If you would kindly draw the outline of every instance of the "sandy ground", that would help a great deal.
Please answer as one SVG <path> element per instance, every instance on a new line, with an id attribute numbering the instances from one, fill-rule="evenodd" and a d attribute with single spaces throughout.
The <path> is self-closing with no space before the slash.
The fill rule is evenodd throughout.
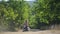
<path id="1" fill-rule="evenodd" d="M 17 31 L 19 32 L 0 32 L 0 34 L 60 34 L 60 30 L 43 30 L 45 31 L 40 31 L 32 32 L 34 31 L 23 32 Z"/>

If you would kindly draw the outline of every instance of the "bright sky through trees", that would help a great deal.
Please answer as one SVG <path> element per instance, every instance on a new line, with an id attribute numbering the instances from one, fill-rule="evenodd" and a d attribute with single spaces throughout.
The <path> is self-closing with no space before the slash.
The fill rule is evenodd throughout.
<path id="1" fill-rule="evenodd" d="M 8 0 L 3 0 L 5 1 L 10 1 Z M 2 0 L 0 0 L 1 2 Z"/>
<path id="2" fill-rule="evenodd" d="M 0 0 L 1 1 L 3 0 Z"/>

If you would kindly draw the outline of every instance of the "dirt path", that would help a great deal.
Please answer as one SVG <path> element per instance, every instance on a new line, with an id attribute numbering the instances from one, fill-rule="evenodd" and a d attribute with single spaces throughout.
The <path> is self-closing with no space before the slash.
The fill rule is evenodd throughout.
<path id="1" fill-rule="evenodd" d="M 45 30 L 47 31 L 43 31 L 31 32 L 33 31 L 25 32 L 0 32 L 0 34 L 60 34 L 60 30 Z"/>

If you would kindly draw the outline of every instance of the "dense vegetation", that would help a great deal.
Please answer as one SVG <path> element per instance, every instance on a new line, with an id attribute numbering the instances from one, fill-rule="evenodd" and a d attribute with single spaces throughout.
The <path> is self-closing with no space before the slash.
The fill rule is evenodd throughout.
<path id="1" fill-rule="evenodd" d="M 32 1 L 28 2 L 23 0 L 22 1 L 18 0 L 18 1 L 11 0 L 7 1 L 7 2 L 3 0 L 4 1 L 0 1 L 0 26 L 7 28 L 9 30 L 16 30 L 17 27 L 17 29 L 22 28 L 23 24 L 26 19 L 28 19 L 29 26 L 32 28 L 36 28 L 40 29 L 41 27 L 50 25 L 51 24 L 60 24 L 59 21 L 60 23 L 60 0 L 37 0 L 33 2 Z M 31 4 L 29 4 L 30 2 Z M 31 2 L 32 2 L 33 3 L 31 3 Z"/>

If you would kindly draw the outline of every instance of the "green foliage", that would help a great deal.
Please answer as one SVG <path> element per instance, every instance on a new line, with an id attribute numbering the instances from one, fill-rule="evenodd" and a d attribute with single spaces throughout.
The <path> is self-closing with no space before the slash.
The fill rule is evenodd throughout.
<path id="1" fill-rule="evenodd" d="M 5 22 L 3 24 L 7 24 L 8 26 L 7 27 L 12 28 L 12 29 L 21 28 L 23 26 L 24 21 L 27 19 L 29 20 L 29 24 L 31 28 L 40 28 L 41 27 L 41 22 L 43 25 L 45 22 L 46 24 L 54 23 L 55 24 L 55 22 L 57 23 L 58 22 L 59 23 L 59 20 L 60 20 L 60 2 L 59 2 L 60 0 L 36 0 L 35 2 L 32 3 L 32 4 L 29 4 L 29 2 L 26 2 L 22 0 L 22 1 L 20 0 L 17 1 L 16 0 L 9 0 L 8 2 L 4 2 L 4 1 L 2 1 L 0 2 L 0 18 L 1 18 L 1 20 L 0 21 L 2 20 L 3 21 Z M 12 27 L 10 27 L 11 25 Z M 31 2 L 30 2 L 31 3 Z M 2 19 L 3 19 L 3 20 Z M 2 23 L 2 22 L 1 22 Z M 39 27 L 38 27 L 39 26 Z"/>
<path id="2" fill-rule="evenodd" d="M 24 3 L 23 7 L 22 11 L 23 9 L 23 17 L 24 19 L 28 19 L 29 17 L 29 8 L 30 10 L 29 5 L 25 5 L 28 3 Z"/>
<path id="3" fill-rule="evenodd" d="M 60 12 L 59 12 L 60 10 L 59 10 L 60 8 L 58 8 L 60 6 L 59 4 L 60 4 L 60 2 L 58 2 L 59 0 L 36 0 L 36 2 L 35 1 L 33 6 L 32 9 L 33 8 L 31 11 L 32 11 L 31 13 L 32 13 L 33 15 L 35 15 L 35 18 L 34 19 L 35 19 L 34 23 L 32 22 L 31 23 L 33 23 L 34 27 L 37 27 L 39 25 L 39 26 L 42 25 L 40 23 L 46 23 L 46 24 L 49 24 L 49 23 L 54 23 L 54 24 L 56 23 L 57 24 L 57 22 L 59 23 L 57 20 L 60 19 L 58 16 L 60 16 L 60 14 L 59 14 Z M 35 24 L 39 24 L 35 26 Z M 32 19 L 34 18 L 31 19 L 31 21 L 33 21 Z M 59 6 L 57 7 L 57 6 Z M 56 19 L 56 21 L 55 20 Z M 54 23 L 54 22 L 56 22 Z M 34 24 L 34 23 L 36 23 Z M 56 18 L 57 18 L 57 19 Z"/>

